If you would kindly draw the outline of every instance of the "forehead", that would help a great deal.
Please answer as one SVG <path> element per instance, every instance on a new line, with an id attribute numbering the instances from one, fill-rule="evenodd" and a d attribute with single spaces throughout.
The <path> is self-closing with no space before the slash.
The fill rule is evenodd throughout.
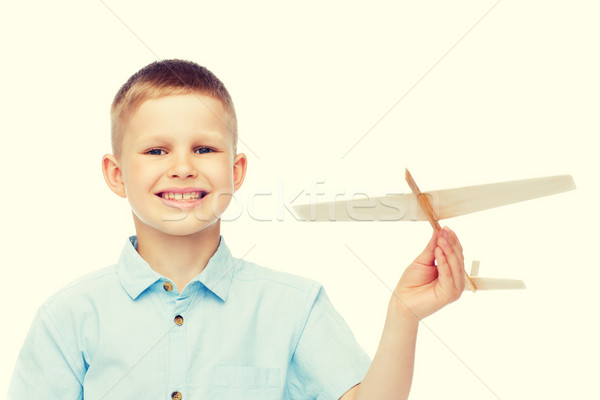
<path id="1" fill-rule="evenodd" d="M 235 140 L 235 135 L 231 126 L 231 117 L 220 101 L 208 96 L 196 93 L 171 95 L 145 100 L 140 105 L 131 115 L 128 122 L 123 144 L 136 142 L 159 137 L 163 139 L 182 140 L 201 137 L 224 141 L 233 147 Z"/>

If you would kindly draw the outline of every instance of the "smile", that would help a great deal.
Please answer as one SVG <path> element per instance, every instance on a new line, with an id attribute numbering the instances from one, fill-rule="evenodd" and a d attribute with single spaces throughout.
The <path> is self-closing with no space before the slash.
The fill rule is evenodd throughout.
<path id="1" fill-rule="evenodd" d="M 174 192 L 163 192 L 156 194 L 160 197 L 167 200 L 184 201 L 193 201 L 201 199 L 205 197 L 209 193 L 205 191 L 196 191 L 194 192 L 188 192 L 184 193 Z"/>

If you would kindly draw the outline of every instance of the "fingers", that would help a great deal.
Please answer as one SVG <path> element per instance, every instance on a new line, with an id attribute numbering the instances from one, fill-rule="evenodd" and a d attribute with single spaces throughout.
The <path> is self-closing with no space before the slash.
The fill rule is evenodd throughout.
<path id="1" fill-rule="evenodd" d="M 445 297 L 451 297 L 452 293 L 456 290 L 455 284 L 450 266 L 443 252 L 442 248 L 438 247 L 435 250 L 435 254 L 437 262 L 438 280 L 440 288 L 445 295 Z"/>
<path id="2" fill-rule="evenodd" d="M 456 253 L 462 256 L 463 253 L 463 249 L 456 235 L 451 229 L 446 226 L 445 226 L 442 231 L 444 232 L 444 236 L 449 242 L 454 249 Z"/>
<path id="3" fill-rule="evenodd" d="M 457 299 L 464 289 L 465 281 L 464 262 L 464 258 L 462 253 L 463 249 L 455 233 L 448 228 L 446 226 L 441 232 L 438 242 L 438 244 L 443 252 L 444 258 L 442 259 L 438 258 L 438 270 L 445 268 L 447 268 L 452 277 L 452 285 L 458 292 Z"/>

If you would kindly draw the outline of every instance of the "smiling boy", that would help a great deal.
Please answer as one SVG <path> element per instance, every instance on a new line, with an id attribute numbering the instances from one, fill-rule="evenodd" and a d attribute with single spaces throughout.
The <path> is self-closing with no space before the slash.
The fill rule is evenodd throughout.
<path id="1" fill-rule="evenodd" d="M 103 160 L 103 171 L 109 187 L 119 196 L 128 198 L 132 210 L 138 245 L 138 253 L 156 271 L 170 278 L 181 291 L 191 279 L 202 271 L 219 245 L 220 231 L 220 215 L 225 211 L 234 193 L 242 184 L 246 170 L 246 155 L 235 153 L 236 133 L 229 130 L 230 111 L 226 111 L 220 100 L 198 93 L 189 93 L 148 99 L 129 118 L 123 139 L 120 160 L 112 155 L 106 155 Z"/>
<path id="2" fill-rule="evenodd" d="M 373 362 L 364 352 L 317 282 L 265 268 L 232 256 L 220 234 L 220 217 L 245 179 L 247 156 L 236 152 L 237 125 L 233 103 L 223 84 L 209 70 L 187 61 L 169 60 L 153 63 L 134 74 L 116 95 L 111 109 L 113 154 L 104 155 L 101 167 L 110 190 L 130 201 L 136 233 L 127 240 L 117 263 L 79 279 L 58 292 L 40 307 L 18 358 L 9 392 L 9 399 L 345 399 L 400 399 L 408 397 L 413 371 L 415 344 L 419 320 L 458 298 L 464 286 L 462 249 L 455 234 L 446 228 L 434 234 L 422 254 L 407 268 L 392 296 L 381 341 Z"/>

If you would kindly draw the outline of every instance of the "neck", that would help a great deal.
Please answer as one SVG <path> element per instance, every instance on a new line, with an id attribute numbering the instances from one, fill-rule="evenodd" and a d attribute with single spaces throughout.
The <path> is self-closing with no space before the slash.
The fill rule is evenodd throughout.
<path id="1" fill-rule="evenodd" d="M 195 276 L 202 272 L 217 249 L 219 244 L 220 234 L 220 220 L 199 232 L 190 235 L 178 236 L 172 235 L 150 228 L 139 221 L 134 214 L 138 245 L 137 252 L 150 266 L 154 270 L 172 281 L 180 293 Z"/>

